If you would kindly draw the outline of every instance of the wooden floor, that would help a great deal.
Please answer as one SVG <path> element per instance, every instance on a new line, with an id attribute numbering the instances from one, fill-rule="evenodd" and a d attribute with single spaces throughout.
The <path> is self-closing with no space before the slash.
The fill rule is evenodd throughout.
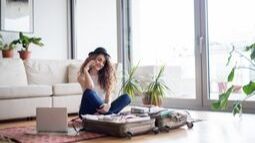
<path id="1" fill-rule="evenodd" d="M 165 143 L 255 143 L 255 114 L 243 114 L 241 118 L 237 116 L 235 117 L 230 113 L 207 112 L 201 111 L 190 111 L 193 118 L 199 119 L 203 119 L 203 121 L 195 123 L 193 129 L 188 129 L 186 126 L 178 129 L 172 130 L 168 133 L 160 133 L 156 135 L 152 134 L 142 135 L 136 136 L 131 139 L 121 138 L 107 137 L 84 141 L 84 143 L 120 143 L 118 142 L 125 143 L 158 143 L 156 142 Z M 0 128 L 15 127 L 19 126 L 30 125 L 35 125 L 35 121 L 13 121 L 5 123 L 0 123 Z"/>

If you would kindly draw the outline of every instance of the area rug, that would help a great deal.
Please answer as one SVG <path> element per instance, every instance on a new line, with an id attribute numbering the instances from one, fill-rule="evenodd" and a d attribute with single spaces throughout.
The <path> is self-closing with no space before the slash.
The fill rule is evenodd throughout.
<path id="1" fill-rule="evenodd" d="M 31 126 L 27 127 L 17 127 L 1 129 L 0 132 L 0 142 L 4 142 L 3 141 L 7 142 L 26 143 L 68 143 L 81 141 L 91 139 L 93 139 L 105 136 L 104 134 L 100 134 L 89 132 L 84 131 L 74 136 L 63 135 L 59 134 L 30 134 L 28 133 L 34 132 L 35 128 L 34 126 Z M 69 125 L 72 125 L 74 123 L 69 123 Z M 75 123 L 76 125 L 74 126 L 77 126 L 77 123 Z"/>

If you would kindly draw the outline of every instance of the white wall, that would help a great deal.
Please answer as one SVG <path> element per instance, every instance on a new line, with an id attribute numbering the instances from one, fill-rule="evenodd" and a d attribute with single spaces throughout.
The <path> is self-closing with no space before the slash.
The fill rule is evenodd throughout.
<path id="1" fill-rule="evenodd" d="M 42 42 L 43 42 L 45 46 L 43 47 L 37 47 L 33 45 L 31 45 L 32 57 L 34 59 L 67 59 L 68 44 L 67 37 L 67 4 L 67 0 L 34 0 L 34 31 L 35 32 L 30 35 L 42 37 Z M 5 41 L 9 42 L 17 38 L 18 38 L 18 33 L 14 32 L 5 32 L 1 31 Z M 15 57 L 18 57 L 18 54 L 16 53 Z M 2 56 L 0 53 L 0 57 Z"/>

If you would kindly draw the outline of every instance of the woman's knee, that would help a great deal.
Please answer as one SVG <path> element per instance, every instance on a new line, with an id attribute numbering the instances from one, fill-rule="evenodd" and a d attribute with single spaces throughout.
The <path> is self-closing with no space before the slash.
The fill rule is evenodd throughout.
<path id="1" fill-rule="evenodd" d="M 94 90 L 90 89 L 86 88 L 88 89 L 85 89 L 84 94 L 95 94 L 96 92 Z"/>
<path id="2" fill-rule="evenodd" d="M 86 89 L 83 94 L 85 97 L 86 98 L 90 98 L 96 95 L 96 92 L 94 90 L 90 89 Z"/>
<path id="3" fill-rule="evenodd" d="M 121 97 L 122 99 L 126 101 L 126 103 L 129 103 L 127 104 L 131 103 L 131 99 L 129 95 L 127 94 L 123 94 Z"/>
<path id="4" fill-rule="evenodd" d="M 96 91 L 90 89 L 86 89 L 84 92 L 83 97 L 84 95 L 85 100 L 87 100 L 89 102 L 94 104 L 97 108 L 103 104 L 103 102 L 101 98 L 96 92 Z"/>

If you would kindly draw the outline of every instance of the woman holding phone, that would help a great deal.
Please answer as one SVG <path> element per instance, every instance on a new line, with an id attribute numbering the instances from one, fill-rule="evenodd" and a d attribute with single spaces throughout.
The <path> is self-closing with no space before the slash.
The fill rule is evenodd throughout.
<path id="1" fill-rule="evenodd" d="M 79 112 L 79 116 L 81 119 L 81 115 L 88 114 L 107 114 L 118 113 L 126 106 L 131 102 L 129 95 L 125 94 L 118 97 L 115 101 L 111 101 L 112 94 L 112 90 L 114 87 L 116 80 L 115 75 L 115 71 L 111 62 L 110 61 L 110 56 L 107 52 L 105 48 L 99 47 L 93 51 L 89 53 L 87 58 L 81 67 L 78 76 L 78 81 L 82 87 L 83 93 Z"/>

